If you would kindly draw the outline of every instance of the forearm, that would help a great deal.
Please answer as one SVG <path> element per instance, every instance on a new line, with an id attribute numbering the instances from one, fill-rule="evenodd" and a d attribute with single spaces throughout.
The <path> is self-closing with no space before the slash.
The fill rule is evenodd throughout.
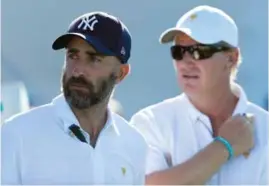
<path id="1" fill-rule="evenodd" d="M 213 142 L 204 149 L 198 153 L 193 157 L 185 162 L 181 164 L 166 170 L 155 172 L 147 176 L 146 180 L 146 184 L 151 185 L 187 185 L 185 184 L 202 185 L 213 176 L 227 160 L 229 154 L 224 147 L 220 142 Z"/>

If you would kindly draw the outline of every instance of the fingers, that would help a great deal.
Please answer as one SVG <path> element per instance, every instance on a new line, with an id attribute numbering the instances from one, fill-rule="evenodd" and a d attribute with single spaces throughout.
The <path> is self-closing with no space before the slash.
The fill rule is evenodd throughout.
<path id="1" fill-rule="evenodd" d="M 246 123 L 250 125 L 252 132 L 254 131 L 254 121 L 255 117 L 254 119 L 254 114 L 248 113 L 246 114 L 244 114 L 245 120 L 246 118 Z M 250 150 L 247 152 L 243 153 L 244 157 L 247 158 L 249 157 L 250 153 L 251 150 Z"/>
<path id="2" fill-rule="evenodd" d="M 248 125 L 249 123 L 252 132 L 254 132 L 254 125 L 255 119 L 254 114 L 248 113 L 244 115 L 245 119 L 247 123 Z"/>
<path id="3" fill-rule="evenodd" d="M 252 124 L 254 124 L 254 114 L 248 113 L 245 115 L 246 120 Z"/>
<path id="4" fill-rule="evenodd" d="M 244 157 L 247 158 L 249 157 L 250 153 L 250 151 L 243 153 Z"/>

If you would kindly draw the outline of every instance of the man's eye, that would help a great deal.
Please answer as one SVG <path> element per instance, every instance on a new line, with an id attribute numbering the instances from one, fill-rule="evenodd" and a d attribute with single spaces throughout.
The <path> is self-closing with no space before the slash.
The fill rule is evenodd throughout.
<path id="1" fill-rule="evenodd" d="M 74 53 L 69 53 L 68 56 L 68 58 L 72 59 L 76 59 L 77 57 L 78 56 Z"/>
<path id="2" fill-rule="evenodd" d="M 97 63 L 96 62 L 98 63 L 102 61 L 102 58 L 101 57 L 94 54 L 91 54 L 89 57 L 91 62 Z"/>

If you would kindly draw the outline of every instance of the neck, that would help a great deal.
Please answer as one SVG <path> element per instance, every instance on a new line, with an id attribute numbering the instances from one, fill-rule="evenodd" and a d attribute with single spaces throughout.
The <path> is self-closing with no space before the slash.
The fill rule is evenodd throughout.
<path id="1" fill-rule="evenodd" d="M 214 88 L 214 91 L 208 91 L 211 93 L 202 94 L 195 96 L 190 97 L 190 99 L 193 105 L 201 112 L 208 116 L 211 121 L 212 127 L 215 128 L 219 128 L 221 124 L 229 118 L 232 114 L 235 108 L 238 101 L 238 99 L 234 94 L 231 89 L 231 87 L 229 83 L 226 87 L 224 86 L 219 87 L 221 88 Z"/>
<path id="2" fill-rule="evenodd" d="M 91 139 L 97 139 L 98 136 L 100 132 L 104 126 L 107 120 L 107 105 L 105 102 L 93 106 L 87 109 L 82 110 L 72 107 L 72 109 L 80 124 L 80 127 L 84 130 L 90 135 Z"/>

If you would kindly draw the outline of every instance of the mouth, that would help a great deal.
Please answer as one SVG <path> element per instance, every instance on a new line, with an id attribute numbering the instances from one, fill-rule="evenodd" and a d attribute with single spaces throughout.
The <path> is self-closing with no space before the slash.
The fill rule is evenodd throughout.
<path id="1" fill-rule="evenodd" d="M 88 86 L 84 83 L 80 83 L 75 82 L 68 84 L 71 86 L 81 87 L 85 87 Z"/>
<path id="2" fill-rule="evenodd" d="M 88 90 L 86 85 L 82 84 L 75 83 L 71 84 L 70 83 L 70 88 L 73 89 L 86 90 Z"/>
<path id="3" fill-rule="evenodd" d="M 199 76 L 197 75 L 183 75 L 182 77 L 185 79 L 199 79 Z"/>

